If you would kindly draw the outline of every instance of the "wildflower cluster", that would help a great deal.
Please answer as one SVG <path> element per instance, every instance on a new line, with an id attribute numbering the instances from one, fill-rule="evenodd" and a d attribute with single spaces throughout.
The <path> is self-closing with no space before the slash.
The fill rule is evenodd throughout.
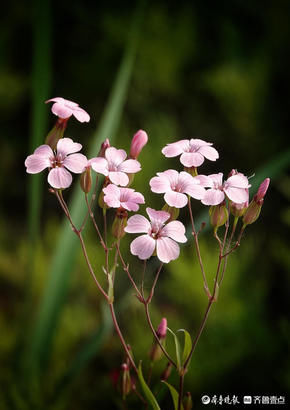
<path id="1" fill-rule="evenodd" d="M 197 138 L 185 139 L 166 145 L 162 150 L 163 155 L 168 158 L 180 156 L 181 169 L 169 169 L 159 172 L 149 180 L 151 192 L 164 195 L 164 207 L 158 210 L 146 206 L 147 217 L 141 214 L 135 214 L 128 217 L 128 213 L 137 212 L 145 202 L 143 194 L 131 188 L 135 174 L 141 171 L 141 165 L 138 158 L 148 139 L 147 133 L 141 129 L 134 135 L 131 144 L 129 155 L 122 149 L 111 146 L 108 138 L 104 141 L 97 155 L 89 159 L 81 153 L 82 145 L 64 136 L 69 118 L 73 116 L 80 122 L 88 122 L 91 116 L 74 102 L 58 97 L 46 101 L 53 102 L 52 111 L 58 118 L 54 127 L 47 135 L 45 144 L 35 149 L 34 153 L 25 159 L 26 171 L 32 175 L 48 169 L 47 181 L 50 186 L 80 242 L 89 271 L 101 293 L 107 301 L 115 328 L 125 351 L 126 356 L 119 372 L 123 400 L 132 391 L 137 392 L 141 386 L 145 398 L 139 395 L 143 401 L 156 401 L 144 379 L 141 367 L 137 366 L 131 348 L 126 344 L 114 311 L 115 270 L 120 262 L 129 279 L 139 301 L 144 305 L 145 313 L 149 328 L 153 335 L 154 341 L 149 353 L 151 364 L 163 356 L 167 357 L 168 363 L 161 376 L 161 380 L 167 380 L 173 367 L 180 377 L 178 397 L 178 408 L 190 409 L 192 405 L 190 393 L 183 393 L 183 381 L 196 345 L 200 337 L 213 302 L 217 301 L 219 288 L 223 280 L 228 257 L 240 244 L 244 230 L 258 218 L 270 182 L 269 178 L 263 181 L 250 203 L 249 196 L 250 180 L 242 173 L 233 169 L 225 179 L 221 172 L 209 175 L 199 174 L 199 168 L 205 160 L 216 161 L 219 157 L 218 151 L 210 143 Z M 177 337 L 172 330 L 167 327 L 167 319 L 163 317 L 156 331 L 152 323 L 149 309 L 163 265 L 178 258 L 180 254 L 179 244 L 187 242 L 185 225 L 177 219 L 180 211 L 186 206 L 192 230 L 193 241 L 201 271 L 208 302 L 207 310 L 193 342 L 189 333 L 185 331 L 187 344 L 184 348 L 185 356 L 181 362 L 179 355 Z M 218 244 L 219 255 L 213 289 L 208 287 L 207 276 L 199 246 L 198 236 L 201 230 L 196 231 L 191 204 L 192 199 L 209 207 L 210 222 L 213 227 L 213 234 Z M 107 282 L 104 286 L 90 264 L 82 232 L 87 221 L 90 216 L 105 255 L 104 270 Z M 80 174 L 80 185 L 84 195 L 84 203 L 87 208 L 87 214 L 80 228 L 75 227 L 62 192 L 71 186 L 73 178 L 72 174 Z M 131 253 L 143 261 L 143 276 L 141 287 L 137 285 L 120 250 L 120 242 L 126 233 L 131 234 L 141 234 L 132 240 L 130 247 Z M 160 263 L 150 291 L 146 296 L 143 283 L 147 260 L 153 256 L 158 258 Z M 97 203 L 103 210 L 103 233 L 100 228 L 100 221 L 95 220 L 94 204 L 97 181 L 101 178 L 102 184 Z M 176 359 L 164 348 L 168 330 L 173 333 L 176 344 Z M 111 230 L 113 238 L 109 245 L 106 214 L 113 211 L 115 215 Z M 113 265 L 109 264 L 109 252 L 115 252 Z M 217 233 L 221 226 L 225 226 L 222 239 Z M 130 375 L 132 371 L 136 373 L 140 386 L 136 385 L 136 379 Z M 241 220 L 240 230 L 237 235 L 238 221 Z M 87 194 L 94 193 L 91 197 Z"/>

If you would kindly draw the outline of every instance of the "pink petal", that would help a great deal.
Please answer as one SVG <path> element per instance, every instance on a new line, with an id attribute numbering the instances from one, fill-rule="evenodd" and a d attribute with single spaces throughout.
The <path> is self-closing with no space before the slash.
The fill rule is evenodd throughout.
<path id="1" fill-rule="evenodd" d="M 50 99 L 44 102 L 46 103 L 53 102 L 57 102 L 61 104 L 64 104 L 65 100 L 64 98 L 60 97 L 57 97 Z"/>
<path id="2" fill-rule="evenodd" d="M 124 186 L 128 185 L 129 181 L 129 179 L 127 175 L 123 172 L 109 172 L 109 178 L 112 183 L 116 185 Z"/>
<path id="3" fill-rule="evenodd" d="M 222 191 L 218 189 L 210 189 L 208 190 L 207 190 L 202 200 L 200 201 L 205 205 L 217 205 L 221 203 L 224 199 L 225 195 L 224 195 L 223 191 Z"/>
<path id="4" fill-rule="evenodd" d="M 174 157 L 179 155 L 187 149 L 189 149 L 189 140 L 181 140 L 175 143 L 167 144 L 167 146 L 162 149 L 162 153 L 167 157 Z"/>
<path id="5" fill-rule="evenodd" d="M 164 193 L 171 189 L 169 179 L 162 175 L 164 173 L 160 173 L 160 176 L 152 178 L 149 183 L 151 188 L 152 192 L 159 193 Z"/>
<path id="6" fill-rule="evenodd" d="M 162 236 L 166 236 L 178 242 L 184 243 L 188 240 L 187 239 L 185 235 L 185 228 L 183 224 L 179 221 L 171 221 L 163 227 L 161 232 Z"/>
<path id="7" fill-rule="evenodd" d="M 109 174 L 108 167 L 108 163 L 106 159 L 101 157 L 91 158 L 90 163 L 92 168 L 95 172 L 100 173 L 106 176 L 110 175 Z"/>
<path id="8" fill-rule="evenodd" d="M 121 149 L 117 149 L 114 147 L 110 147 L 106 149 L 105 154 L 105 158 L 108 160 L 109 164 L 113 164 L 116 166 L 120 165 L 125 159 L 127 156 L 126 152 L 125 151 Z"/>
<path id="9" fill-rule="evenodd" d="M 213 186 L 213 182 L 212 179 L 207 176 L 203 175 L 199 175 L 192 178 L 197 181 L 198 181 L 201 186 L 204 187 L 211 187 Z"/>
<path id="10" fill-rule="evenodd" d="M 220 187 L 222 186 L 223 174 L 224 173 L 220 173 L 216 174 L 212 174 L 208 176 L 212 182 L 213 182 L 212 187 L 215 185 L 216 185 Z"/>
<path id="11" fill-rule="evenodd" d="M 79 107 L 77 107 L 73 109 L 73 114 L 77 120 L 81 122 L 81 123 L 85 122 L 89 122 L 90 121 L 90 117 L 88 113 L 86 111 Z"/>
<path id="12" fill-rule="evenodd" d="M 129 159 L 130 160 L 126 160 L 119 165 L 118 167 L 118 171 L 120 171 L 128 173 L 135 173 L 140 171 L 141 170 L 141 166 L 139 162 L 137 160 Z"/>
<path id="13" fill-rule="evenodd" d="M 226 182 L 225 181 L 225 186 L 229 186 L 237 188 L 248 188 L 251 186 L 248 181 L 247 177 L 241 174 L 237 174 L 228 178 Z"/>
<path id="14" fill-rule="evenodd" d="M 87 165 L 88 161 L 86 157 L 82 154 L 80 154 L 76 153 L 78 154 L 73 154 L 68 156 L 64 159 L 63 164 L 66 168 L 75 173 L 82 173 Z"/>
<path id="15" fill-rule="evenodd" d="M 69 138 L 62 138 L 58 141 L 57 146 L 57 153 L 60 154 L 60 153 L 64 156 L 68 155 L 69 154 L 77 152 L 81 150 L 82 146 L 81 144 L 73 142 L 73 140 Z"/>
<path id="16" fill-rule="evenodd" d="M 135 202 L 140 204 L 144 204 L 145 202 L 144 196 L 140 193 L 139 192 L 135 192 L 130 195 L 130 200 L 131 200 Z"/>
<path id="17" fill-rule="evenodd" d="M 187 184 L 184 190 L 184 192 L 194 198 L 199 200 L 203 198 L 206 192 L 206 191 L 201 185 L 193 184 Z"/>
<path id="18" fill-rule="evenodd" d="M 165 193 L 164 198 L 166 202 L 169 206 L 177 208 L 181 208 L 187 205 L 188 201 L 188 199 L 186 195 L 185 194 L 173 191 L 170 191 Z"/>
<path id="19" fill-rule="evenodd" d="M 127 225 L 124 230 L 129 233 L 148 233 L 151 228 L 151 224 L 149 222 L 144 216 L 140 215 L 135 215 L 131 217 L 127 220 Z"/>
<path id="20" fill-rule="evenodd" d="M 206 158 L 212 161 L 214 161 L 219 158 L 219 155 L 216 149 L 210 146 L 203 146 L 199 148 L 198 152 L 204 156 Z"/>
<path id="21" fill-rule="evenodd" d="M 157 238 L 157 255 L 160 261 L 167 263 L 178 258 L 180 252 L 178 244 L 171 239 L 167 237 Z"/>
<path id="22" fill-rule="evenodd" d="M 113 184 L 109 184 L 107 187 L 103 188 L 103 192 L 106 193 L 104 194 L 113 198 L 118 198 L 119 200 L 121 195 L 120 191 L 120 188 Z"/>
<path id="23" fill-rule="evenodd" d="M 26 171 L 27 173 L 34 174 L 38 173 L 51 166 L 50 161 L 49 159 L 43 156 L 35 154 L 31 154 L 33 155 L 28 156 L 25 161 Z"/>
<path id="24" fill-rule="evenodd" d="M 55 115 L 61 118 L 69 118 L 73 113 L 72 109 L 68 107 L 57 102 L 52 105 L 51 110 Z"/>
<path id="25" fill-rule="evenodd" d="M 143 260 L 147 259 L 151 257 L 154 251 L 155 247 L 155 240 L 148 235 L 142 235 L 133 240 L 130 246 L 130 250 L 132 254 L 138 256 L 140 260 L 141 259 Z"/>
<path id="26" fill-rule="evenodd" d="M 48 175 L 48 181 L 51 186 L 57 189 L 63 189 L 67 188 L 71 185 L 72 181 L 72 176 L 69 171 L 62 167 L 59 167 L 51 169 Z"/>
<path id="27" fill-rule="evenodd" d="M 129 211 L 133 211 L 135 212 L 139 210 L 139 205 L 135 202 L 133 202 L 129 200 L 124 202 L 122 200 L 121 202 L 121 206 L 125 209 Z"/>
<path id="28" fill-rule="evenodd" d="M 204 156 L 197 152 L 186 152 L 181 155 L 180 160 L 183 165 L 190 168 L 191 167 L 197 167 L 201 165 L 204 161 Z"/>
<path id="29" fill-rule="evenodd" d="M 162 223 L 164 223 L 169 219 L 170 215 L 168 212 L 162 211 L 157 211 L 153 209 L 148 207 L 147 209 L 146 207 L 146 211 L 152 223 L 164 224 Z"/>
<path id="30" fill-rule="evenodd" d="M 175 170 L 171 169 L 170 169 L 160 173 L 157 173 L 158 176 L 162 176 L 167 178 L 169 180 L 170 184 L 171 187 L 177 185 L 178 183 L 180 174 Z"/>
<path id="31" fill-rule="evenodd" d="M 238 204 L 248 201 L 249 196 L 247 191 L 244 189 L 242 188 L 228 187 L 223 189 L 229 199 L 234 202 Z"/>
<path id="32" fill-rule="evenodd" d="M 208 142 L 207 142 L 203 140 L 196 138 L 192 138 L 194 139 L 190 139 L 190 146 L 196 146 L 194 147 L 199 148 L 203 146 L 208 146 L 213 144 Z"/>
<path id="33" fill-rule="evenodd" d="M 48 158 L 48 159 L 53 158 L 54 158 L 54 154 L 50 146 L 48 145 L 42 145 L 35 149 L 34 154 L 36 154 L 40 156 Z"/>

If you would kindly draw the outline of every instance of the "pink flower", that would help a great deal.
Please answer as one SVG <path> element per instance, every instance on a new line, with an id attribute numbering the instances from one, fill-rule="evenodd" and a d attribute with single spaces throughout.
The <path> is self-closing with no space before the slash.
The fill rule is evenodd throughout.
<path id="1" fill-rule="evenodd" d="M 60 97 L 58 97 L 47 100 L 46 103 L 51 102 L 55 102 L 52 106 L 51 110 L 54 114 L 60 118 L 69 118 L 72 114 L 78 121 L 83 122 L 88 122 L 90 121 L 90 117 L 88 113 L 84 110 L 80 108 L 78 104 Z"/>
<path id="2" fill-rule="evenodd" d="M 138 161 L 131 159 L 125 160 L 127 156 L 126 152 L 121 149 L 117 149 L 113 147 L 108 147 L 105 152 L 105 158 L 98 157 L 92 159 L 92 168 L 97 172 L 109 177 L 110 180 L 113 184 L 118 185 L 125 186 L 129 183 L 129 179 L 127 173 L 135 173 L 140 171 L 141 169 L 140 163 Z"/>
<path id="3" fill-rule="evenodd" d="M 196 199 L 202 199 L 204 196 L 206 191 L 201 185 L 199 180 L 192 176 L 188 173 L 183 171 L 179 173 L 175 170 L 171 169 L 163 172 L 157 173 L 158 177 L 153 177 L 150 181 L 151 190 L 156 193 L 165 193 L 164 198 L 165 201 L 169 206 L 177 208 L 181 208 L 187 205 L 188 200 L 187 194 Z"/>
<path id="4" fill-rule="evenodd" d="M 173 157 L 181 155 L 180 161 L 184 166 L 189 168 L 194 167 L 198 167 L 204 162 L 204 158 L 214 161 L 219 158 L 219 155 L 215 148 L 211 147 L 212 143 L 209 143 L 199 139 L 192 139 L 188 140 L 181 140 L 177 142 L 169 144 L 162 149 L 162 153 L 167 157 Z"/>
<path id="5" fill-rule="evenodd" d="M 211 189 L 207 190 L 201 202 L 206 205 L 218 205 L 225 199 L 225 195 L 229 199 L 235 203 L 239 204 L 244 203 L 248 201 L 248 188 L 251 186 L 248 182 L 247 177 L 240 173 L 234 175 L 230 177 L 223 183 L 222 181 L 223 173 L 216 174 L 208 175 L 209 187 Z"/>
<path id="6" fill-rule="evenodd" d="M 167 263 L 178 258 L 180 250 L 177 242 L 183 243 L 187 241 L 185 235 L 185 227 L 180 221 L 173 221 L 166 224 L 164 223 L 170 218 L 170 214 L 164 211 L 157 211 L 150 208 L 146 208 L 146 211 L 150 219 L 150 223 L 143 215 L 135 215 L 129 218 L 124 232 L 133 233 L 145 233 L 132 241 L 130 248 L 132 254 L 138 256 L 141 260 L 150 259 L 156 248 L 157 256 L 161 262 Z"/>
<path id="7" fill-rule="evenodd" d="M 136 193 L 134 189 L 126 188 L 120 188 L 113 184 L 109 184 L 108 186 L 103 189 L 104 195 L 105 194 L 104 198 L 104 202 L 110 207 L 117 208 L 121 207 L 129 211 L 136 211 L 140 208 L 138 204 L 143 204 L 145 203 L 143 195 L 137 191 Z"/>
<path id="8" fill-rule="evenodd" d="M 136 159 L 139 155 L 144 146 L 147 144 L 148 140 L 148 136 L 146 132 L 142 130 L 139 130 L 134 136 L 131 143 L 130 152 L 130 157 L 134 159 Z"/>
<path id="9" fill-rule="evenodd" d="M 25 164 L 27 173 L 35 174 L 41 172 L 46 168 L 50 169 L 48 176 L 48 182 L 53 188 L 60 189 L 68 188 L 72 182 L 72 176 L 69 171 L 76 173 L 82 173 L 87 165 L 87 158 L 82 154 L 75 154 L 83 148 L 81 144 L 73 142 L 70 138 L 63 138 L 58 141 L 56 153 L 47 145 L 42 145 L 35 150 L 33 154 L 27 157 Z"/>

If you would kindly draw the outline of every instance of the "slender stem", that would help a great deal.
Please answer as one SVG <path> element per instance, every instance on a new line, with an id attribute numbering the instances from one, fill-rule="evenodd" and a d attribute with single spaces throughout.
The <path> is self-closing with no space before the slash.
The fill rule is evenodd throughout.
<path id="1" fill-rule="evenodd" d="M 184 383 L 184 378 L 185 374 L 183 372 L 180 376 L 179 383 L 179 388 L 178 405 L 178 410 L 181 410 L 182 406 L 183 391 Z"/>
<path id="2" fill-rule="evenodd" d="M 146 302 L 147 303 L 149 304 L 151 301 L 154 294 L 155 289 L 159 276 L 160 273 L 163 266 L 163 263 L 161 263 L 154 280 L 151 290 Z"/>
<path id="3" fill-rule="evenodd" d="M 138 371 L 136 366 L 134 360 L 131 355 L 127 345 L 125 341 L 117 321 L 113 305 L 112 303 L 109 303 L 109 306 L 115 329 L 123 346 L 129 360 L 136 373 L 138 374 Z"/>
<path id="4" fill-rule="evenodd" d="M 106 252 L 106 250 L 107 248 L 105 244 L 102 236 L 99 229 L 95 219 L 94 215 L 92 211 L 91 205 L 88 200 L 87 194 L 85 194 L 85 199 L 87 206 L 89 214 L 92 220 L 94 226 L 99 237 L 101 244 L 103 247 Z"/>
<path id="5" fill-rule="evenodd" d="M 145 302 L 144 304 L 145 308 L 146 315 L 147 321 L 154 337 L 159 346 L 164 354 L 167 358 L 170 363 L 176 368 L 177 368 L 177 366 L 176 364 L 165 349 L 160 341 L 152 323 L 150 316 L 149 309 L 149 304 Z"/>
<path id="6" fill-rule="evenodd" d="M 203 278 L 204 286 L 205 291 L 209 299 L 211 296 L 206 277 L 206 275 L 202 260 L 198 239 L 198 235 L 195 228 L 194 220 L 192 212 L 191 203 L 191 199 L 189 196 L 188 201 L 188 205 L 190 217 L 192 228 L 192 234 L 194 238 L 195 246 L 197 255 Z"/>
<path id="7" fill-rule="evenodd" d="M 145 298 L 144 295 L 144 285 L 145 275 L 147 264 L 147 260 L 145 259 L 144 261 L 142 273 L 141 286 L 141 292 L 143 299 Z"/>
<path id="8" fill-rule="evenodd" d="M 144 303 L 144 299 L 142 294 L 140 292 L 136 284 L 129 271 L 128 265 L 125 262 L 122 256 L 119 245 L 120 244 L 116 243 L 116 248 L 118 252 L 121 262 L 123 266 L 124 271 L 126 272 L 129 279 L 137 293 L 138 299 L 143 303 Z"/>

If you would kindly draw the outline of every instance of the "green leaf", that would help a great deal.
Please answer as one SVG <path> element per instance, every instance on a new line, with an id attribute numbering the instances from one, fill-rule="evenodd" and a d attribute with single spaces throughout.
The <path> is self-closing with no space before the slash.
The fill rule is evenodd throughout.
<path id="1" fill-rule="evenodd" d="M 179 394 L 175 388 L 167 382 L 166 381 L 162 381 L 162 383 L 166 384 L 170 391 L 174 405 L 174 410 L 178 410 L 178 406 Z M 181 403 L 181 410 L 183 410 L 183 406 Z"/>
<path id="2" fill-rule="evenodd" d="M 48 274 L 48 280 L 40 306 L 38 310 L 34 331 L 27 347 L 25 367 L 37 373 L 48 361 L 52 339 L 59 319 L 67 291 L 70 279 L 70 274 L 77 254 L 78 244 L 77 237 L 73 234 L 70 226 L 67 220 L 64 220 L 59 236 Z M 128 36 L 128 43 L 105 109 L 97 131 L 93 137 L 91 148 L 88 153 L 88 157 L 95 156 L 103 139 L 110 135 L 110 141 L 113 142 L 114 138 L 124 106 L 136 52 L 138 36 L 141 28 L 140 19 L 141 14 L 139 9 L 138 9 Z M 83 193 L 77 186 L 73 193 L 71 202 L 69 206 L 74 223 L 79 227 L 87 211 L 83 201 Z"/>
<path id="3" fill-rule="evenodd" d="M 178 332 L 184 332 L 184 345 L 182 357 L 182 364 L 184 364 L 188 357 L 191 351 L 192 347 L 192 340 L 190 334 L 184 329 L 179 329 Z"/>
<path id="4" fill-rule="evenodd" d="M 113 303 L 114 299 L 114 286 L 111 273 L 108 273 L 108 285 L 109 283 L 108 294 L 109 302 L 112 303 Z"/>
<path id="5" fill-rule="evenodd" d="M 148 400 L 154 410 L 160 410 L 160 408 L 156 399 L 152 392 L 145 381 L 142 372 L 141 363 L 140 361 L 138 368 L 138 377 L 144 394 Z"/>
<path id="6" fill-rule="evenodd" d="M 181 368 L 181 356 L 180 351 L 181 353 L 180 345 L 179 341 L 176 335 L 171 329 L 167 327 L 167 330 L 173 335 L 175 344 L 176 353 L 177 367 L 179 371 Z"/>

